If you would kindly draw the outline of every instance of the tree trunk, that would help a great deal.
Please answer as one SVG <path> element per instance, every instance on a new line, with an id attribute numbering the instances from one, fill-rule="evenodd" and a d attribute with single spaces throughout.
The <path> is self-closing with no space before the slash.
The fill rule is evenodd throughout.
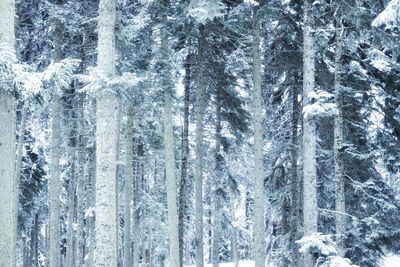
<path id="1" fill-rule="evenodd" d="M 299 205 L 299 196 L 298 192 L 299 188 L 298 175 L 297 169 L 298 153 L 298 123 L 299 118 L 298 87 L 298 82 L 299 78 L 296 72 L 294 79 L 294 83 L 292 95 L 292 123 L 291 127 L 292 133 L 291 156 L 292 160 L 291 179 L 291 196 L 292 200 L 291 203 L 292 207 L 291 230 L 291 235 L 290 239 L 292 252 L 292 266 L 299 266 L 299 254 L 298 247 L 297 243 L 294 242 L 298 240 Z"/>
<path id="2" fill-rule="evenodd" d="M 205 97 L 204 56 L 204 45 L 205 41 L 204 26 L 202 23 L 199 27 L 200 35 L 198 41 L 198 57 L 197 61 L 198 67 L 196 101 L 196 129 L 195 136 L 196 149 L 195 153 L 196 155 L 195 178 L 195 216 L 196 220 L 195 225 L 196 263 L 196 267 L 204 267 L 203 236 L 203 194 L 202 190 L 203 182 L 203 119 L 205 107 L 204 99 Z"/>
<path id="3" fill-rule="evenodd" d="M 94 147 L 90 150 L 89 155 L 89 164 L 87 194 L 88 199 L 87 200 L 87 205 L 89 209 L 94 209 L 95 205 L 95 190 L 94 186 L 95 184 L 96 170 L 95 165 L 96 167 L 96 154 L 95 149 L 96 151 L 95 144 Z M 95 238 L 95 216 L 94 212 L 90 212 L 89 216 L 87 220 L 89 231 L 88 230 L 89 235 L 87 239 L 89 239 L 88 255 L 87 266 L 92 267 L 94 266 L 94 260 Z"/>
<path id="4" fill-rule="evenodd" d="M 220 179 L 214 179 L 213 205 L 213 211 L 212 215 L 213 219 L 212 228 L 213 232 L 212 251 L 212 261 L 213 267 L 219 267 L 219 251 L 220 245 L 219 245 L 221 222 L 221 218 L 220 213 L 221 207 L 220 198 L 218 194 L 221 187 Z M 221 112 L 222 106 L 220 93 L 219 90 L 221 90 L 217 88 L 216 97 L 216 113 L 215 136 L 216 143 L 215 154 L 215 171 L 216 177 L 222 177 L 222 169 L 221 140 L 221 132 L 222 128 L 221 123 Z"/>
<path id="5" fill-rule="evenodd" d="M 75 155 L 76 141 L 74 136 L 72 139 L 72 146 L 70 154 L 72 154 L 71 165 L 71 173 L 68 186 L 68 191 L 69 195 L 68 206 L 67 230 L 67 238 L 66 261 L 66 267 L 70 267 L 74 266 L 75 262 L 74 251 L 74 243 L 75 235 L 74 231 L 75 211 L 75 193 L 76 187 L 75 182 L 76 176 L 75 163 L 76 157 Z"/>
<path id="6" fill-rule="evenodd" d="M 254 143 L 255 174 L 254 187 L 254 252 L 255 266 L 265 266 L 265 239 L 264 232 L 265 226 L 264 203 L 264 181 L 263 158 L 263 140 L 262 123 L 263 121 L 261 83 L 262 82 L 261 75 L 261 63 L 260 40 L 260 26 L 258 16 L 259 5 L 254 8 L 253 19 L 253 44 L 252 48 L 253 62 L 253 103 Z"/>
<path id="7" fill-rule="evenodd" d="M 184 95 L 184 121 L 182 137 L 182 144 L 181 167 L 181 175 L 179 195 L 179 215 L 178 219 L 179 229 L 179 241 L 180 263 L 180 267 L 183 267 L 184 241 L 185 224 L 186 204 L 186 191 L 187 175 L 189 152 L 189 144 L 188 140 L 189 132 L 189 108 L 190 94 L 191 72 L 191 65 L 192 55 L 188 54 L 186 57 L 185 68 Z"/>
<path id="8" fill-rule="evenodd" d="M 343 100 L 340 77 L 342 69 L 341 56 L 342 56 L 343 42 L 342 35 L 343 29 L 336 29 L 336 40 L 335 63 L 335 99 L 337 110 L 334 119 L 334 151 L 335 173 L 335 190 L 336 200 L 335 204 L 336 208 L 336 239 L 338 254 L 343 257 L 345 253 L 345 243 L 344 245 L 346 228 L 345 189 L 344 169 L 343 154 L 344 154 L 343 147 L 343 113 L 342 108 L 343 104 Z M 341 27 L 339 23 L 338 23 L 337 27 Z"/>
<path id="9" fill-rule="evenodd" d="M 9 90 L 13 88 L 0 88 L 0 120 L 4 126 L 0 134 L 0 179 L 2 186 L 0 197 L 0 237 L 0 266 L 15 266 L 15 256 L 17 217 L 18 207 L 16 206 L 17 200 L 18 185 L 15 176 L 15 144 L 16 118 L 15 99 Z M 6 43 L 11 50 L 15 52 L 15 36 L 14 32 L 15 4 L 15 0 L 2 0 L 0 3 L 0 42 Z"/>
<path id="10" fill-rule="evenodd" d="M 177 193 L 176 188 L 175 165 L 174 143 L 173 126 L 172 101 L 171 93 L 172 89 L 170 67 L 168 66 L 169 62 L 169 57 L 168 36 L 165 32 L 162 37 L 161 43 L 163 66 L 164 66 L 163 73 L 164 101 L 164 134 L 165 156 L 166 182 L 167 203 L 168 215 L 169 248 L 170 254 L 170 266 L 180 266 L 178 229 L 177 206 L 176 197 Z M 164 0 L 164 6 L 163 15 L 165 22 L 167 19 L 167 10 L 168 4 L 167 0 Z"/>
<path id="11" fill-rule="evenodd" d="M 126 176 L 124 192 L 124 198 L 125 202 L 124 204 L 125 208 L 124 219 L 124 262 L 123 266 L 132 266 L 131 249 L 131 209 L 133 178 L 133 116 L 133 106 L 131 103 L 128 109 L 127 127 L 126 148 Z"/>
<path id="12" fill-rule="evenodd" d="M 237 227 L 234 225 L 232 225 L 232 229 L 231 246 L 231 254 L 232 260 L 234 264 L 234 267 L 238 267 L 239 265 L 238 243 L 237 240 Z M 229 206 L 230 210 L 231 221 L 232 223 L 236 221 L 235 210 L 235 199 L 232 194 L 231 193 Z"/>
<path id="13" fill-rule="evenodd" d="M 312 116 L 304 116 L 307 113 L 303 113 L 303 190 L 303 205 L 304 221 L 303 225 L 304 229 L 304 236 L 308 236 L 317 232 L 317 221 L 318 217 L 317 200 L 316 164 L 316 133 L 315 118 Z M 306 0 L 304 6 L 303 53 L 303 109 L 311 104 L 309 96 L 314 90 L 315 80 L 315 58 L 313 29 L 314 25 L 312 0 Z M 310 253 L 305 253 L 304 258 L 304 267 L 311 267 L 315 265 L 315 256 Z"/>
<path id="14" fill-rule="evenodd" d="M 78 110 L 78 170 L 77 175 L 78 179 L 77 194 L 77 223 L 78 227 L 77 232 L 77 249 L 76 266 L 80 267 L 84 265 L 84 257 L 85 259 L 84 250 L 84 221 L 85 205 L 86 199 L 84 195 L 85 194 L 84 189 L 85 184 L 84 179 L 84 163 L 85 150 L 84 133 L 84 114 L 83 110 L 84 106 L 84 93 L 80 93 L 78 97 L 79 97 Z"/>
<path id="15" fill-rule="evenodd" d="M 95 266 L 106 266 L 108 267 L 117 266 L 118 260 L 117 219 L 117 194 L 116 173 L 117 141 L 119 133 L 118 124 L 118 109 L 116 93 L 110 88 L 103 88 L 97 95 L 96 101 L 97 103 L 96 118 L 97 122 L 96 137 L 96 158 L 97 162 L 96 181 L 96 235 Z M 110 77 L 114 75 L 115 71 L 115 37 L 114 33 L 116 16 L 116 4 L 115 0 L 101 0 L 99 4 L 98 33 L 98 60 L 97 64 L 102 74 Z"/>

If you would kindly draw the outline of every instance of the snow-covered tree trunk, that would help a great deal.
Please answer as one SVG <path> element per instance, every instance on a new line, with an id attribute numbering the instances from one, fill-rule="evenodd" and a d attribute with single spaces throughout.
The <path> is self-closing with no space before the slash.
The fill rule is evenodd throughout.
<path id="1" fill-rule="evenodd" d="M 191 61 L 193 57 L 192 54 L 187 54 L 185 61 L 185 70 L 184 93 L 184 108 L 183 123 L 182 144 L 181 167 L 181 175 L 179 195 L 179 212 L 178 221 L 179 227 L 178 231 L 179 237 L 180 267 L 183 267 L 184 241 L 185 240 L 184 236 L 185 228 L 186 200 L 187 197 L 186 192 L 187 174 L 189 154 L 189 143 L 188 139 L 189 135 L 189 110 L 190 94 L 191 72 Z"/>
<path id="2" fill-rule="evenodd" d="M 0 266 L 15 266 L 16 229 L 17 225 L 17 216 L 18 208 L 16 205 L 17 201 L 18 185 L 15 176 L 15 143 L 16 117 L 15 100 L 10 91 L 13 88 L 4 88 L 0 87 L 0 121 L 4 126 L 0 132 L 0 178 L 1 182 L 0 203 Z M 0 3 L 0 42 L 6 44 L 13 51 L 15 51 L 15 36 L 14 32 L 15 4 L 15 0 L 2 0 Z"/>
<path id="3" fill-rule="evenodd" d="M 58 93 L 54 93 L 52 107 L 52 121 L 51 150 L 50 180 L 49 190 L 50 200 L 49 207 L 50 205 L 49 216 L 49 231 L 50 239 L 49 264 L 51 266 L 60 266 L 60 203 L 59 199 L 60 195 L 60 165 L 59 167 L 61 139 L 60 132 L 61 112 L 60 97 Z"/>
<path id="4" fill-rule="evenodd" d="M 299 266 L 299 255 L 298 246 L 295 242 L 298 238 L 299 209 L 299 187 L 297 167 L 298 155 L 298 131 L 299 115 L 298 88 L 299 80 L 298 73 L 295 73 L 295 82 L 293 88 L 292 96 L 292 100 L 291 135 L 292 133 L 291 156 L 292 165 L 291 174 L 291 204 L 292 208 L 291 219 L 291 235 L 290 239 L 291 243 L 292 263 L 293 266 Z"/>
<path id="5" fill-rule="evenodd" d="M 196 262 L 196 267 L 204 267 L 203 236 L 203 162 L 203 121 L 205 100 L 205 88 L 204 65 L 204 44 L 205 40 L 204 31 L 204 26 L 202 23 L 199 27 L 200 35 L 198 41 L 198 54 L 197 63 L 198 67 L 197 80 L 196 103 L 196 125 L 195 138 L 196 148 L 195 152 L 196 156 L 195 173 L 195 230 Z"/>
<path id="6" fill-rule="evenodd" d="M 303 224 L 304 230 L 304 236 L 309 236 L 317 232 L 317 220 L 318 216 L 317 201 L 316 162 L 316 133 L 315 118 L 311 115 L 303 112 L 303 198 L 303 208 L 304 220 Z M 314 92 L 315 80 L 315 63 L 314 32 L 313 5 L 313 0 L 304 0 L 304 15 L 303 38 L 303 109 L 307 108 L 311 103 L 310 94 Z M 310 253 L 305 253 L 304 258 L 304 267 L 312 267 L 315 263 L 315 257 Z"/>
<path id="7" fill-rule="evenodd" d="M 115 92 L 110 88 L 104 88 L 97 94 L 96 101 L 97 105 L 96 116 L 97 123 L 96 134 L 96 159 L 97 163 L 96 178 L 96 235 L 95 266 L 106 266 L 108 267 L 117 266 L 118 260 L 117 219 L 117 191 L 116 176 L 117 140 L 119 135 L 117 97 Z M 99 4 L 98 33 L 98 50 L 97 65 L 102 74 L 111 77 L 115 74 L 115 37 L 114 33 L 116 16 L 116 0 L 101 0 Z"/>
<path id="8" fill-rule="evenodd" d="M 259 6 L 254 7 L 253 20 L 253 41 L 252 46 L 253 68 L 253 113 L 254 135 L 254 154 L 255 166 L 254 189 L 254 252 L 255 266 L 265 266 L 265 239 L 264 232 L 265 226 L 264 203 L 264 180 L 263 157 L 263 140 L 262 123 L 263 121 L 261 84 L 262 80 L 261 75 L 261 63 L 260 40 L 260 26 L 258 16 L 258 12 Z"/>
<path id="9" fill-rule="evenodd" d="M 126 175 L 124 193 L 124 204 L 125 208 L 124 213 L 124 262 L 123 266 L 132 266 L 131 249 L 131 241 L 132 243 L 131 234 L 131 211 L 132 207 L 131 204 L 132 198 L 133 176 L 133 114 L 133 105 L 131 104 L 128 109 L 128 113 L 126 131 L 127 131 L 126 138 L 126 165 L 125 169 Z"/>
<path id="10" fill-rule="evenodd" d="M 139 165 L 140 167 L 139 157 L 135 157 L 136 160 L 134 176 L 134 190 L 133 221 L 133 266 L 139 266 L 139 256 L 140 229 L 140 221 L 138 205 L 140 200 L 140 184 Z"/>
<path id="11" fill-rule="evenodd" d="M 336 211 L 336 239 L 338 254 L 344 258 L 345 246 L 344 242 L 346 229 L 345 188 L 344 170 L 343 153 L 343 115 L 342 108 L 343 104 L 341 88 L 341 75 L 342 65 L 341 60 L 343 44 L 343 37 L 342 35 L 343 29 L 339 29 L 340 25 L 337 25 L 336 36 L 335 66 L 335 101 L 337 109 L 337 112 L 334 117 L 334 151 L 335 173 L 335 191 L 336 199 L 335 203 Z"/>
<path id="12" fill-rule="evenodd" d="M 176 198 L 177 194 L 175 170 L 175 164 L 174 141 L 173 128 L 172 99 L 171 95 L 172 85 L 169 63 L 169 57 L 168 36 L 165 32 L 162 37 L 162 48 L 161 46 L 163 61 L 163 76 L 162 80 L 164 89 L 164 135 L 165 157 L 166 185 L 168 217 L 169 247 L 170 257 L 169 262 L 171 267 L 173 266 L 177 267 L 180 266 L 179 259 L 179 243 L 178 228 L 177 205 L 177 200 Z M 163 20 L 167 22 L 167 15 L 168 1 L 164 0 Z"/>

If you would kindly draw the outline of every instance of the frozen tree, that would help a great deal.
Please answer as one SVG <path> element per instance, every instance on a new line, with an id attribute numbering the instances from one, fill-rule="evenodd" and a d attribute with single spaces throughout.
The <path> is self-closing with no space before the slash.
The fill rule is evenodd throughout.
<path id="1" fill-rule="evenodd" d="M 0 246 L 0 266 L 15 266 L 15 255 L 17 220 L 17 200 L 18 186 L 15 177 L 15 143 L 16 117 L 15 94 L 13 86 L 13 82 L 12 64 L 15 63 L 15 35 L 14 30 L 15 8 L 15 4 L 14 0 L 7 0 L 0 3 L 0 73 L 1 77 L 0 92 L 0 121 L 5 124 L 0 135 L 0 159 L 0 176 L 3 184 L 0 199 L 0 233 L 1 237 Z"/>
<path id="2" fill-rule="evenodd" d="M 96 119 L 97 123 L 96 136 L 96 235 L 95 266 L 117 266 L 117 239 L 118 235 L 117 228 L 117 216 L 116 212 L 117 198 L 117 179 L 116 175 L 117 143 L 119 132 L 118 126 L 117 97 L 113 88 L 103 88 L 97 94 L 97 102 Z M 115 38 L 114 34 L 116 15 L 116 5 L 115 0 L 102 0 L 99 4 L 98 35 L 98 56 L 97 65 L 100 72 L 106 77 L 111 78 L 115 73 Z"/>

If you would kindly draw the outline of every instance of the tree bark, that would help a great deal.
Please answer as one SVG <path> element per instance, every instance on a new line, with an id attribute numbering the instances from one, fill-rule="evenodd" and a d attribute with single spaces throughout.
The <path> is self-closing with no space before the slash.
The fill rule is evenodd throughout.
<path id="1" fill-rule="evenodd" d="M 254 134 L 254 152 L 255 168 L 254 191 L 254 252 L 255 266 L 265 266 L 265 238 L 264 234 L 265 230 L 264 199 L 264 179 L 263 156 L 263 140 L 262 123 L 263 121 L 261 83 L 262 82 L 261 75 L 261 63 L 260 40 L 260 26 L 258 16 L 258 12 L 259 6 L 254 7 L 253 20 L 253 42 L 252 46 L 253 66 L 253 112 Z"/>
<path id="2" fill-rule="evenodd" d="M 335 191 L 336 199 L 335 203 L 336 209 L 336 239 L 338 254 L 343 257 L 345 253 L 345 245 L 344 243 L 345 239 L 346 225 L 345 183 L 344 175 L 343 146 L 343 113 L 342 108 L 343 104 L 343 100 L 340 76 L 342 69 L 342 64 L 341 60 L 343 45 L 342 28 L 341 30 L 337 24 L 338 29 L 336 29 L 336 40 L 335 63 L 335 103 L 336 101 L 337 112 L 334 117 L 334 151 L 335 173 Z"/>
<path id="3" fill-rule="evenodd" d="M 198 41 L 198 57 L 197 61 L 198 67 L 196 101 L 196 129 L 195 136 L 196 149 L 195 153 L 196 155 L 195 178 L 195 215 L 196 219 L 195 228 L 196 262 L 196 267 L 204 267 L 203 236 L 203 188 L 202 190 L 203 182 L 203 119 L 205 107 L 204 99 L 205 97 L 204 56 L 204 45 L 205 41 L 204 26 L 202 23 L 199 27 L 200 35 Z"/>
<path id="4" fill-rule="evenodd" d="M 298 82 L 299 78 L 296 72 L 294 79 L 294 83 L 292 95 L 292 123 L 291 127 L 292 133 L 291 156 L 292 161 L 291 178 L 291 199 L 292 211 L 291 218 L 291 235 L 290 239 L 292 252 L 292 266 L 299 266 L 299 255 L 298 246 L 296 242 L 298 239 L 299 205 L 299 196 L 298 192 L 299 188 L 298 175 L 297 169 L 298 153 L 298 129 L 299 117 L 298 86 Z"/>
<path id="5" fill-rule="evenodd" d="M 125 196 L 124 197 L 125 202 L 124 204 L 125 208 L 124 219 L 124 262 L 123 266 L 132 266 L 131 249 L 131 241 L 132 243 L 131 234 L 131 211 L 132 207 L 131 204 L 132 198 L 133 176 L 133 114 L 133 106 L 131 103 L 128 109 L 127 127 L 126 148 L 126 176 L 124 192 Z"/>
<path id="6" fill-rule="evenodd" d="M 15 99 L 10 90 L 13 88 L 0 88 L 0 120 L 4 126 L 0 134 L 0 179 L 2 186 L 0 196 L 0 262 L 0 266 L 15 266 L 15 256 L 17 221 L 17 214 L 18 210 L 17 201 L 18 185 L 15 176 L 15 156 L 16 114 Z M 2 0 L 0 3 L 0 42 L 7 44 L 10 49 L 15 53 L 15 35 L 14 30 L 15 8 L 15 0 Z"/>
<path id="7" fill-rule="evenodd" d="M 315 118 L 310 115 L 306 116 L 303 112 L 303 191 L 303 205 L 304 221 L 303 225 L 304 229 L 304 236 L 308 236 L 317 232 L 317 221 L 318 217 L 317 200 L 316 162 L 316 133 Z M 311 104 L 309 96 L 314 90 L 315 82 L 315 65 L 314 36 L 314 29 L 313 8 L 312 6 L 313 0 L 304 0 L 304 7 L 303 50 L 303 108 L 305 108 Z M 304 258 L 304 267 L 311 267 L 315 265 L 315 256 L 310 253 L 305 253 Z"/>
<path id="8" fill-rule="evenodd" d="M 117 140 L 119 135 L 118 122 L 118 109 L 116 93 L 110 88 L 104 88 L 97 94 L 96 101 L 97 105 L 96 116 L 97 123 L 96 136 L 96 158 L 97 162 L 96 181 L 96 237 L 95 266 L 106 266 L 108 267 L 117 266 L 118 260 L 117 219 L 117 191 L 116 176 Z M 111 77 L 115 74 L 115 37 L 114 33 L 116 16 L 116 0 L 101 0 L 99 4 L 98 35 L 98 52 L 97 65 L 102 74 Z"/>
<path id="9" fill-rule="evenodd" d="M 182 144 L 181 167 L 181 175 L 179 195 L 179 215 L 178 219 L 179 229 L 179 243 L 180 263 L 180 267 L 183 267 L 184 241 L 185 224 L 186 204 L 186 194 L 187 174 L 189 154 L 189 144 L 188 140 L 189 132 L 189 108 L 190 94 L 191 72 L 191 65 L 192 55 L 188 54 L 186 57 L 185 68 L 184 95 L 184 121 L 182 137 Z"/>

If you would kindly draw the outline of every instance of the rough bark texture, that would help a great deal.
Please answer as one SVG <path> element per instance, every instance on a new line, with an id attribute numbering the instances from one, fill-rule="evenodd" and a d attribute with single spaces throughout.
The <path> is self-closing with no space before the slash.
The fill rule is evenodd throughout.
<path id="1" fill-rule="evenodd" d="M 10 267 L 15 265 L 15 248 L 16 238 L 17 216 L 18 209 L 16 197 L 17 199 L 18 186 L 15 177 L 15 142 L 16 120 L 15 100 L 13 95 L 8 91 L 12 88 L 0 88 L 0 121 L 7 127 L 3 127 L 0 132 L 0 180 L 2 184 L 0 196 L 0 267 Z M 15 16 L 15 4 L 14 0 L 2 0 L 0 3 L 0 42 L 4 42 L 9 46 L 11 50 L 15 50 L 14 20 Z"/>
<path id="2" fill-rule="evenodd" d="M 132 198 L 133 176 L 133 106 L 131 105 L 128 109 L 127 127 L 126 142 L 126 175 L 124 193 L 124 204 L 125 208 L 124 215 L 124 262 L 123 266 L 132 266 L 131 247 L 131 241 L 132 243 L 131 234 L 131 211 L 132 207 L 131 204 Z"/>
<path id="3" fill-rule="evenodd" d="M 204 64 L 204 44 L 205 40 L 204 31 L 204 25 L 199 25 L 200 35 L 198 41 L 198 57 L 197 61 L 198 67 L 196 101 L 196 127 L 195 136 L 196 149 L 195 153 L 196 155 L 195 178 L 195 216 L 196 220 L 195 227 L 196 263 L 196 267 L 204 267 L 203 234 L 203 163 L 203 125 L 205 89 Z"/>
<path id="4" fill-rule="evenodd" d="M 308 236 L 318 231 L 317 230 L 317 220 L 318 216 L 317 201 L 316 161 L 316 133 L 315 118 L 312 116 L 303 116 L 303 191 L 304 236 Z M 315 79 L 315 59 L 313 25 L 313 19 L 312 0 L 306 0 L 304 6 L 303 51 L 303 109 L 312 103 L 310 103 L 309 94 L 314 91 Z M 310 267 L 315 265 L 315 257 L 309 253 L 304 254 L 304 267 Z"/>
<path id="5" fill-rule="evenodd" d="M 299 196 L 298 192 L 299 188 L 298 175 L 297 169 L 298 153 L 298 126 L 299 120 L 298 85 L 299 76 L 295 73 L 295 82 L 293 87 L 292 98 L 292 123 L 291 127 L 292 133 L 292 139 L 291 156 L 292 160 L 291 179 L 291 203 L 292 207 L 291 222 L 291 238 L 290 236 L 292 259 L 292 266 L 299 266 L 299 255 L 298 246 L 295 242 L 298 238 L 299 209 Z"/>
<path id="6" fill-rule="evenodd" d="M 87 205 L 90 209 L 94 209 L 95 205 L 95 190 L 94 185 L 96 184 L 95 180 L 96 174 L 96 160 L 95 156 L 96 154 L 95 149 L 96 151 L 95 144 L 94 147 L 90 150 L 89 155 L 89 169 L 88 178 L 87 195 L 88 199 L 87 200 L 88 204 Z M 87 219 L 89 231 L 87 239 L 88 245 L 88 254 L 87 267 L 94 267 L 94 260 L 95 238 L 95 215 L 92 211 Z"/>
<path id="7" fill-rule="evenodd" d="M 254 253 L 255 265 L 260 267 L 265 266 L 265 239 L 264 232 L 265 226 L 264 203 L 264 180 L 263 157 L 263 140 L 262 123 L 263 121 L 261 84 L 262 80 L 261 75 L 261 63 L 260 40 L 260 27 L 257 12 L 259 7 L 257 5 L 254 9 L 253 28 L 253 42 L 252 46 L 253 66 L 253 112 L 254 134 L 254 154 L 255 166 L 254 189 Z"/>
<path id="8" fill-rule="evenodd" d="M 337 110 L 334 119 L 334 151 L 335 173 L 335 191 L 336 199 L 335 203 L 336 211 L 336 239 L 338 254 L 344 258 L 345 246 L 344 241 L 346 228 L 345 191 L 344 169 L 343 154 L 343 114 L 342 109 L 343 103 L 341 89 L 340 75 L 342 68 L 341 58 L 343 45 L 342 29 L 336 29 L 336 34 L 335 68 L 335 99 Z"/>
<path id="9" fill-rule="evenodd" d="M 96 158 L 97 162 L 96 181 L 96 235 L 95 266 L 106 266 L 108 267 L 117 266 L 118 259 L 117 228 L 116 220 L 117 216 L 116 175 L 117 140 L 119 135 L 118 128 L 118 109 L 116 93 L 109 88 L 103 88 L 97 95 L 96 101 L 97 105 L 96 116 L 97 123 L 96 136 Z M 113 76 L 115 72 L 115 38 L 114 33 L 116 14 L 116 4 L 115 0 L 101 0 L 99 4 L 98 39 L 98 60 L 97 65 L 104 75 L 109 76 Z"/>
<path id="10" fill-rule="evenodd" d="M 75 212 L 75 201 L 76 179 L 75 161 L 76 159 L 75 153 L 76 145 L 76 139 L 74 136 L 72 139 L 72 146 L 70 154 L 72 154 L 71 165 L 71 172 L 68 187 L 69 196 L 68 205 L 67 231 L 67 237 L 66 260 L 66 266 L 69 267 L 75 266 L 74 244 L 75 236 L 74 230 Z"/>
<path id="11" fill-rule="evenodd" d="M 179 212 L 178 221 L 179 227 L 178 231 L 179 237 L 180 267 L 183 267 L 184 241 L 185 220 L 186 200 L 187 196 L 186 195 L 187 174 L 189 153 L 189 144 L 188 140 L 189 132 L 189 108 L 190 94 L 191 72 L 191 63 L 192 55 L 188 54 L 186 58 L 185 67 L 184 95 L 184 120 L 182 138 L 182 144 L 181 167 L 181 174 L 179 196 Z"/>

